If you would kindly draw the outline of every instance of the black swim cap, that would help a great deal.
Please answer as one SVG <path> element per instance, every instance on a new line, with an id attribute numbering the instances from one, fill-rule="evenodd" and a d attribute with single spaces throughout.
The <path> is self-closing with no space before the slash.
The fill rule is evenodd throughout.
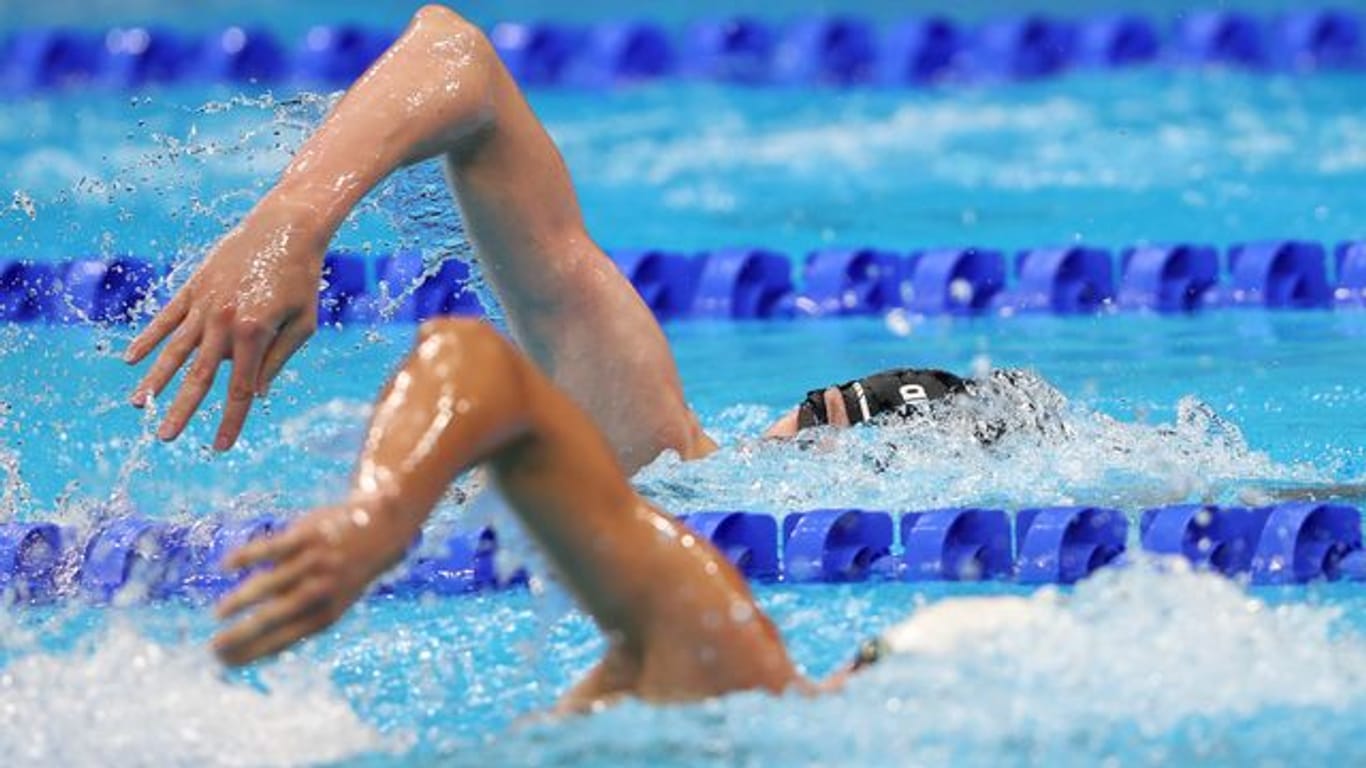
<path id="1" fill-rule="evenodd" d="M 893 369 L 848 382 L 838 386 L 851 424 L 863 423 L 883 414 L 894 413 L 904 418 L 912 416 L 927 403 L 966 391 L 966 380 L 945 371 L 930 369 Z M 803 429 L 829 423 L 823 388 L 809 391 L 799 409 L 798 428 Z"/>

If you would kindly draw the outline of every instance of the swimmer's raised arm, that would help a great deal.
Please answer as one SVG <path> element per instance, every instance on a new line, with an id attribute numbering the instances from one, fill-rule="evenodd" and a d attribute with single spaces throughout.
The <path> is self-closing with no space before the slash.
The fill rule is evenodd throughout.
<path id="1" fill-rule="evenodd" d="M 273 653 L 331 624 L 358 598 L 373 579 L 399 561 L 453 477 L 470 467 L 484 463 L 517 517 L 608 640 L 606 658 L 565 698 L 564 707 L 575 710 L 628 693 L 654 702 L 694 699 L 742 689 L 782 690 L 800 681 L 773 626 L 756 606 L 744 580 L 718 551 L 642 500 L 626 480 L 611 449 L 588 417 L 490 326 L 466 319 L 425 323 L 415 350 L 378 400 L 346 503 L 313 511 L 280 535 L 254 542 L 230 555 L 227 565 L 236 569 L 271 561 L 275 567 L 252 577 L 218 606 L 222 618 L 256 609 L 215 638 L 216 651 L 228 663 L 243 664 Z"/>
<path id="2" fill-rule="evenodd" d="M 251 404 L 316 328 L 316 301 L 323 255 L 337 228 L 364 195 L 398 167 L 442 156 L 478 257 L 505 310 L 512 331 L 531 358 L 595 420 L 629 473 L 671 448 L 690 458 L 714 448 L 685 404 L 671 352 L 651 312 L 587 234 L 569 175 L 554 145 L 482 33 L 446 7 L 429 6 L 419 11 L 401 37 L 351 88 L 301 149 L 275 186 L 214 249 L 190 281 L 131 344 L 125 358 L 137 363 L 169 336 L 166 347 L 133 393 L 136 404 L 163 390 L 192 354 L 196 355 L 158 433 L 164 440 L 177 437 L 213 383 L 219 363 L 231 357 L 233 365 L 225 411 L 213 446 L 223 451 L 235 442 Z"/>

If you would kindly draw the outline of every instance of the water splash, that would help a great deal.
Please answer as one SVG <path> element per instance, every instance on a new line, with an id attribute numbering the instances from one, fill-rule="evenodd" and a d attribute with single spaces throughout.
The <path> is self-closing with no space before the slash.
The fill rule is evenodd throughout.
<path id="1" fill-rule="evenodd" d="M 815 429 L 792 441 L 755 441 L 752 436 L 778 415 L 760 406 L 728 409 L 707 426 L 733 446 L 702 462 L 684 463 L 669 456 L 639 474 L 638 484 L 646 494 L 666 508 L 677 512 L 739 508 L 775 511 L 842 505 L 894 510 L 977 504 L 1009 507 L 1077 503 L 1114 505 L 1125 509 L 1184 501 L 1237 502 L 1247 489 L 1283 483 L 1329 482 L 1329 476 L 1309 465 L 1284 465 L 1249 447 L 1237 426 L 1194 397 L 1180 399 L 1173 422 L 1155 424 L 1123 422 L 1071 402 L 1038 375 L 1022 373 L 1010 376 L 995 375 L 976 387 L 974 396 L 955 400 L 951 407 L 936 404 L 930 419 L 845 430 Z"/>
<path id="2" fill-rule="evenodd" d="M 707 760 L 735 764 L 882 764 L 892 756 L 897 764 L 1028 765 L 1163 764 L 1193 760 L 1230 765 L 1352 761 L 1366 755 L 1358 737 L 1366 695 L 1366 638 L 1345 622 L 1343 610 L 1306 604 L 1277 605 L 1249 594 L 1233 582 L 1171 562 L 1139 561 L 1129 568 L 1106 571 L 1061 597 L 1048 588 L 1029 598 L 1029 628 L 980 638 L 933 657 L 891 657 L 855 678 L 837 695 L 813 699 L 745 694 L 687 707 L 654 709 L 632 702 L 589 720 L 554 724 L 513 736 L 499 747 L 506 760 L 585 766 L 609 753 L 614 761 L 677 765 Z M 847 597 L 825 601 L 823 610 L 799 611 L 777 621 L 789 638 L 834 630 L 850 635 L 844 612 L 856 602 Z"/>
<path id="3" fill-rule="evenodd" d="M 324 674 L 301 662 L 281 662 L 264 673 L 259 687 L 228 679 L 202 646 L 156 643 L 125 624 L 118 623 L 91 638 L 86 649 L 58 654 L 36 653 L 15 659 L 0 672 L 0 750 L 9 766 L 51 766 L 144 765 L 283 766 L 332 762 L 392 747 L 372 728 L 364 723 Z"/>

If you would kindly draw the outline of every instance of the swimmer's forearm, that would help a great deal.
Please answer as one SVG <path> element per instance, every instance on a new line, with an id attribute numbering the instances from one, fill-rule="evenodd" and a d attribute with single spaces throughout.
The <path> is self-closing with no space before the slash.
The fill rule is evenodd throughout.
<path id="1" fill-rule="evenodd" d="M 416 534 L 451 482 L 463 471 L 482 463 L 493 473 L 513 511 L 605 632 L 628 631 L 643 613 L 635 606 L 657 563 L 647 552 L 661 528 L 674 532 L 676 524 L 638 501 L 606 444 L 590 422 L 507 341 L 486 324 L 468 320 L 444 319 L 424 323 L 416 348 L 390 382 L 376 404 L 353 479 L 350 505 L 366 510 L 382 534 L 387 557 L 395 558 Z"/>
<path id="2" fill-rule="evenodd" d="M 457 150 L 462 141 L 471 138 L 492 123 L 489 70 L 497 58 L 485 49 L 490 45 L 479 30 L 445 7 L 429 6 L 417 12 L 401 37 L 354 83 L 317 130 L 301 148 L 263 204 L 284 207 L 302 218 L 324 241 L 330 240 L 355 205 L 388 175 L 401 167 Z"/>
<path id="3" fill-rule="evenodd" d="M 454 478 L 511 440 L 515 440 L 527 429 L 514 367 L 502 361 L 507 357 L 495 332 L 452 332 L 473 321 L 435 320 L 423 324 L 416 347 L 385 388 L 376 403 L 352 480 L 351 500 L 379 512 L 397 536 L 405 542 L 414 537 Z"/>

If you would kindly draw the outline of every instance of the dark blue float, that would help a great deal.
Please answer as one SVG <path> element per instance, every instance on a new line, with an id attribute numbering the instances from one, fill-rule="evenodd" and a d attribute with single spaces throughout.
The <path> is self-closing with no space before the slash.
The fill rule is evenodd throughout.
<path id="1" fill-rule="evenodd" d="M 997 297 L 997 305 L 1019 311 L 1041 311 L 1062 314 L 1093 313 L 1108 305 L 1114 297 L 1113 265 L 1110 254 L 1105 250 L 1080 246 L 1037 249 L 1019 253 L 1016 262 L 1016 283 L 1012 288 Z"/>
<path id="2" fill-rule="evenodd" d="M 1260 20 L 1246 13 L 1228 10 L 1200 10 L 1180 17 L 1177 23 L 1177 49 L 1179 57 L 1198 64 L 1215 64 L 1260 67 L 1268 62 L 1264 27 Z"/>
<path id="3" fill-rule="evenodd" d="M 1325 307 L 1331 303 L 1332 293 L 1327 281 L 1325 250 L 1320 244 L 1301 241 L 1270 241 L 1232 246 L 1228 254 L 1229 283 L 1221 293 L 1222 300 L 1229 305 L 1257 305 L 1279 309 L 1304 309 Z"/>
<path id="4" fill-rule="evenodd" d="M 763 21 L 747 17 L 704 20 L 689 27 L 683 50 L 682 72 L 694 77 L 751 85 L 763 83 L 770 79 L 773 53 L 777 45 L 777 36 L 773 29 Z"/>
<path id="5" fill-rule="evenodd" d="M 798 20 L 788 25 L 779 42 L 772 61 L 773 77 L 780 83 L 849 85 L 869 82 L 873 79 L 878 51 L 874 30 L 867 21 L 849 16 L 832 16 Z"/>
<path id="6" fill-rule="evenodd" d="M 1115 560 L 1125 551 L 1128 526 L 1128 518 L 1120 511 L 1091 507 L 1057 507 L 1021 510 L 1015 514 L 1017 544 L 1016 577 L 1022 583 L 1034 584 L 1047 583 L 1069 584 L 1074 583 Z"/>
<path id="7" fill-rule="evenodd" d="M 865 248 L 861 249 L 826 249 L 809 254 L 805 264 L 802 295 L 798 302 L 798 308 L 814 315 L 852 315 L 875 314 L 903 304 L 904 260 L 894 252 Z"/>
<path id="8" fill-rule="evenodd" d="M 977 29 L 967 56 L 969 70 L 974 75 L 990 79 L 1034 79 L 1057 74 L 1067 68 L 1073 61 L 1075 30 L 1069 23 L 1041 15 L 1025 15 L 990 20 Z"/>
<path id="9" fill-rule="evenodd" d="M 775 518 L 767 515 L 738 512 L 703 512 L 679 517 L 680 521 L 709 541 L 748 579 L 768 580 L 777 578 L 780 573 L 777 546 L 777 531 Z"/>
<path id="10" fill-rule="evenodd" d="M 690 316 L 701 319 L 765 319 L 789 314 L 792 310 L 794 288 L 791 276 L 791 262 L 786 255 L 772 250 L 756 249 L 727 249 L 712 251 L 703 255 Z"/>
<path id="11" fill-rule="evenodd" d="M 944 80 L 955 74 L 966 44 L 965 36 L 951 21 L 937 16 L 904 20 L 891 26 L 882 37 L 877 77 L 878 82 L 887 85 L 922 85 Z"/>
<path id="12" fill-rule="evenodd" d="M 56 573 L 64 551 L 62 531 L 52 523 L 11 523 L 0 524 L 0 591 L 5 597 L 5 602 L 14 601 L 32 603 L 50 601 L 57 593 Z"/>
<path id="13" fill-rule="evenodd" d="M 977 580 L 1002 578 L 1011 575 L 1014 563 L 1010 520 L 1006 513 L 1000 510 L 973 508 L 959 508 L 906 513 L 901 519 L 902 577 L 908 580 Z"/>
<path id="14" fill-rule="evenodd" d="M 293 74 L 304 81 L 321 83 L 332 86 L 347 86 L 362 74 L 394 41 L 395 35 L 362 26 L 361 25 L 319 25 L 308 30 L 294 56 Z"/>
<path id="15" fill-rule="evenodd" d="M 785 580 L 797 582 L 835 582 L 864 580 L 876 570 L 889 566 L 893 534 L 892 519 L 887 513 L 848 509 L 831 509 L 789 514 L 783 521 L 783 559 Z"/>
<path id="16" fill-rule="evenodd" d="M 1121 278 L 1117 298 L 1118 305 L 1123 308 L 1145 309 L 1163 312 L 1186 312 L 1200 309 L 1205 302 L 1207 295 L 1217 282 L 1219 274 L 1219 262 L 1216 248 L 1184 244 L 1168 246 L 1149 246 L 1127 249 L 1121 255 Z"/>
<path id="17" fill-rule="evenodd" d="M 1161 50 L 1161 40 L 1156 26 L 1148 19 L 1136 14 L 1124 13 L 1113 13 L 1096 16 L 1086 19 L 1078 25 L 1075 41 L 1076 61 L 1081 65 L 1102 68 L 1115 68 L 1147 63 L 1157 58 Z"/>
<path id="18" fill-rule="evenodd" d="M 681 253 L 655 249 L 613 250 L 611 257 L 653 313 L 661 320 L 669 320 L 686 316 L 690 312 L 697 289 L 700 262 Z"/>
<path id="19" fill-rule="evenodd" d="M 989 309 L 1006 284 L 1004 259 L 998 251 L 973 248 L 963 249 L 936 249 L 913 252 L 907 260 L 907 269 L 910 275 L 907 307 L 913 311 L 926 314 L 976 314 Z"/>

